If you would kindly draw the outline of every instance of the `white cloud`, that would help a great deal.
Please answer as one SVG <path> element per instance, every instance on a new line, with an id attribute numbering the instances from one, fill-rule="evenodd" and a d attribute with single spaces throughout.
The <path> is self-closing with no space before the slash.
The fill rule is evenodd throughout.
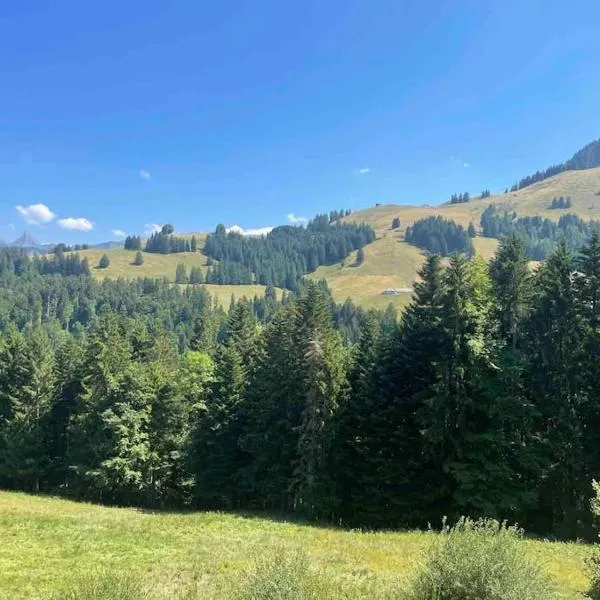
<path id="1" fill-rule="evenodd" d="M 57 216 L 44 204 L 32 204 L 25 207 L 18 205 L 14 208 L 23 216 L 27 223 L 37 225 L 50 222 Z"/>
<path id="2" fill-rule="evenodd" d="M 112 229 L 112 234 L 116 236 L 117 237 L 125 237 L 128 235 L 122 230 L 118 229 L 114 229 L 113 231 Z"/>
<path id="3" fill-rule="evenodd" d="M 369 173 L 371 170 L 372 169 L 368 167 L 365 167 L 358 169 L 358 174 L 363 175 Z"/>
<path id="4" fill-rule="evenodd" d="M 470 163 L 463 160 L 462 159 L 455 156 L 451 156 L 450 158 L 453 163 L 457 165 L 461 166 L 464 168 L 468 168 L 470 167 Z"/>
<path id="5" fill-rule="evenodd" d="M 145 229 L 144 231 L 146 235 L 152 235 L 153 233 L 157 233 L 161 231 L 162 229 L 162 225 L 153 223 L 154 224 L 148 224 L 144 225 Z"/>
<path id="6" fill-rule="evenodd" d="M 273 227 L 264 227 L 260 228 L 248 229 L 243 228 L 238 225 L 234 225 L 226 229 L 226 233 L 232 232 L 240 234 L 244 236 L 249 236 L 253 237 L 266 235 L 273 230 Z"/>
<path id="7" fill-rule="evenodd" d="M 295 224 L 304 224 L 308 223 L 308 219 L 305 217 L 300 216 L 293 214 L 295 213 L 291 213 L 287 215 L 287 219 L 290 223 Z"/>
<path id="8" fill-rule="evenodd" d="M 151 179 L 151 173 L 144 169 L 141 169 L 139 172 L 140 177 L 147 180 Z"/>
<path id="9" fill-rule="evenodd" d="M 86 232 L 93 230 L 94 225 L 91 221 L 85 218 L 76 218 L 70 217 L 66 218 L 58 219 L 57 223 L 61 228 Z"/>

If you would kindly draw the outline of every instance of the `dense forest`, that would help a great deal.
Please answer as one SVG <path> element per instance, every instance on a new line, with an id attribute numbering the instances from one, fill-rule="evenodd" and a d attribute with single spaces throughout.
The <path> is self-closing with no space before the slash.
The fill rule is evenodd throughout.
<path id="1" fill-rule="evenodd" d="M 578 249 L 590 240 L 592 232 L 600 229 L 600 222 L 592 220 L 587 222 L 573 214 L 563 214 L 557 222 L 539 216 L 531 217 L 517 217 L 516 212 L 510 212 L 492 204 L 483 213 L 481 218 L 482 236 L 487 237 L 499 238 L 512 234 L 517 234 L 524 240 L 528 257 L 532 260 L 543 260 L 552 252 L 559 240 L 564 239 L 569 247 L 573 249 Z"/>
<path id="2" fill-rule="evenodd" d="M 600 167 L 600 139 L 588 144 L 574 154 L 571 159 L 559 164 L 551 166 L 543 171 L 538 171 L 531 175 L 525 177 L 511 187 L 511 192 L 519 190 L 558 174 L 568 170 L 580 170 Z"/>
<path id="3" fill-rule="evenodd" d="M 281 510 L 352 526 L 391 527 L 420 525 L 466 514 L 512 519 L 534 531 L 572 537 L 588 533 L 590 481 L 600 472 L 600 380 L 597 367 L 600 349 L 600 238 L 596 232 L 577 256 L 561 241 L 537 273 L 530 272 L 524 243 L 515 235 L 505 236 L 492 263 L 454 253 L 445 267 L 439 255 L 428 254 L 410 304 L 398 323 L 393 313 L 362 312 L 350 303 L 335 307 L 323 285 L 307 282 L 298 295 L 286 294 L 279 302 L 272 287 L 264 299 L 234 301 L 225 314 L 199 285 L 181 292 L 163 280 L 96 282 L 88 275 L 41 274 L 40 262 L 11 251 L 0 255 L 0 486 L 8 488 L 49 492 L 96 501 L 152 507 L 197 506 L 207 508 Z"/>
<path id="4" fill-rule="evenodd" d="M 375 240 L 375 232 L 369 225 L 339 222 L 343 211 L 332 211 L 331 215 L 318 215 L 305 226 L 283 226 L 275 228 L 266 236 L 250 237 L 234 232 L 227 233 L 223 225 L 219 225 L 214 233 L 208 236 L 203 250 L 206 255 L 218 261 L 219 265 L 212 271 L 210 283 L 218 283 L 233 284 L 247 281 L 299 291 L 303 275 L 314 271 L 320 265 L 332 264 L 346 258 L 351 252 L 360 248 Z"/>
<path id="5" fill-rule="evenodd" d="M 472 244 L 469 233 L 462 226 L 457 224 L 453 221 L 439 216 L 431 216 L 417 221 L 411 226 L 407 228 L 405 235 L 406 241 L 432 253 L 436 253 L 443 256 L 447 256 L 454 252 L 472 252 Z"/>

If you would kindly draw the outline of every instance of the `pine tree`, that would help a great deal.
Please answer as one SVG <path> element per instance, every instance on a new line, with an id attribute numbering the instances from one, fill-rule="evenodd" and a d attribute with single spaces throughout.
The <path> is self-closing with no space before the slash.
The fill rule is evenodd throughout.
<path id="1" fill-rule="evenodd" d="M 476 235 L 476 230 L 472 222 L 469 225 L 467 232 L 469 238 L 475 238 L 477 234 Z"/>
<path id="2" fill-rule="evenodd" d="M 394 229 L 398 229 L 400 226 L 400 221 L 399 217 L 394 217 L 391 228 Z"/>
<path id="3" fill-rule="evenodd" d="M 191 242 L 191 252 L 195 253 L 196 251 L 197 253 L 197 239 L 195 235 L 192 235 Z"/>
<path id="4" fill-rule="evenodd" d="M 54 382 L 54 357 L 47 334 L 40 327 L 26 332 L 24 336 L 15 330 L 9 331 L 0 353 L 0 366 L 2 373 L 0 381 L 0 413 L 2 423 L 0 427 L 0 481 L 4 481 L 6 485 L 35 492 L 40 491 L 42 480 L 45 474 L 47 459 L 43 442 L 43 423 L 50 409 Z"/>
<path id="5" fill-rule="evenodd" d="M 103 254 L 99 262 L 98 267 L 100 269 L 104 269 L 109 267 L 110 266 L 110 262 L 109 258 L 107 254 Z"/>
<path id="6" fill-rule="evenodd" d="M 531 359 L 531 392 L 536 401 L 542 420 L 540 428 L 544 433 L 544 441 L 547 449 L 545 468 L 541 481 L 541 501 L 536 516 L 539 522 L 538 526 L 572 536 L 578 533 L 578 515 L 584 514 L 588 490 L 581 477 L 585 464 L 582 445 L 582 408 L 585 403 L 585 388 L 582 369 L 572 366 L 581 364 L 583 347 L 582 341 L 583 329 L 578 307 L 573 255 L 563 240 L 558 245 L 543 266 L 537 278 L 537 292 L 534 303 L 535 308 L 530 321 L 530 337 L 528 349 Z"/>
<path id="7" fill-rule="evenodd" d="M 361 248 L 359 248 L 357 252 L 356 264 L 359 266 L 363 264 L 365 259 L 365 257 L 364 250 Z"/>
<path id="8" fill-rule="evenodd" d="M 136 254 L 135 258 L 133 262 L 134 265 L 139 266 L 143 265 L 144 261 L 143 255 L 141 251 L 137 251 Z"/>
<path id="9" fill-rule="evenodd" d="M 215 375 L 205 406 L 200 412 L 193 436 L 191 468 L 196 478 L 196 496 L 201 506 L 234 508 L 240 505 L 237 482 L 240 470 L 244 465 L 240 459 L 242 452 L 239 446 L 241 431 L 239 425 L 241 406 L 247 384 L 247 377 L 240 354 L 233 344 L 221 348 L 217 356 Z"/>
<path id="10" fill-rule="evenodd" d="M 526 318 L 531 309 L 531 300 L 532 280 L 524 245 L 523 240 L 514 234 L 501 239 L 496 255 L 490 264 L 490 272 L 495 296 L 498 300 L 495 304 L 494 316 L 498 323 L 500 336 L 513 350 L 519 346 L 519 338 Z"/>
<path id="11" fill-rule="evenodd" d="M 177 266 L 176 270 L 175 279 L 175 283 L 180 284 L 184 284 L 188 283 L 188 279 L 186 269 L 184 264 L 180 262 Z"/>

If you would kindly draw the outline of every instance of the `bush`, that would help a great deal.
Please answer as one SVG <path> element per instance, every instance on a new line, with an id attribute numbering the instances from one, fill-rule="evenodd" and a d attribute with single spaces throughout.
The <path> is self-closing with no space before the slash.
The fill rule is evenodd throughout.
<path id="1" fill-rule="evenodd" d="M 308 560 L 305 555 L 298 551 L 278 551 L 260 560 L 254 569 L 249 573 L 240 586 L 235 596 L 236 600 L 318 600 L 329 597 L 320 578 L 309 570 Z"/>
<path id="2" fill-rule="evenodd" d="M 547 577 L 541 573 L 538 567 L 526 556 L 521 542 L 522 532 L 518 529 L 493 520 L 471 520 L 463 517 L 453 528 L 444 526 L 441 536 L 436 541 L 424 565 L 419 571 L 414 581 L 409 600 L 550 600 L 556 597 Z"/>
<path id="3" fill-rule="evenodd" d="M 99 262 L 98 267 L 98 268 L 103 269 L 108 268 L 110 264 L 110 261 L 107 255 L 103 254 Z"/>
<path id="4" fill-rule="evenodd" d="M 589 565 L 591 569 L 591 586 L 587 595 L 594 600 L 600 600 L 600 549 L 597 548 L 594 554 L 589 561 Z M 594 481 L 592 485 L 596 496 L 591 500 L 591 510 L 595 518 L 600 518 L 600 485 L 598 482 Z"/>

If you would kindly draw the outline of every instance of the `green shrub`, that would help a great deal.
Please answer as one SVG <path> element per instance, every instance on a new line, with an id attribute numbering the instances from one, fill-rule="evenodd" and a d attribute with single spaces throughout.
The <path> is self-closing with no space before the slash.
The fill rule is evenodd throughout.
<path id="1" fill-rule="evenodd" d="M 591 586 L 587 595 L 594 600 L 600 600 L 600 549 L 597 548 L 590 560 L 589 565 L 591 569 Z M 595 495 L 591 502 L 591 511 L 596 518 L 600 518 L 600 484 L 594 480 L 592 484 L 594 489 Z"/>
<path id="2" fill-rule="evenodd" d="M 152 597 L 140 578 L 129 574 L 109 573 L 92 575 L 68 585 L 53 595 L 51 600 L 150 600 Z"/>
<path id="3" fill-rule="evenodd" d="M 442 533 L 435 542 L 423 566 L 418 572 L 409 596 L 410 600 L 550 600 L 556 597 L 547 577 L 541 573 L 538 567 L 526 556 L 521 542 L 522 532 L 518 529 L 493 520 L 472 520 L 463 518 L 452 528 L 444 526 Z"/>
<path id="4" fill-rule="evenodd" d="M 318 575 L 310 571 L 307 557 L 299 551 L 287 551 L 283 550 L 275 552 L 260 560 L 252 571 L 243 580 L 235 596 L 236 600 L 319 600 L 330 597 L 327 593 L 324 583 Z"/>

